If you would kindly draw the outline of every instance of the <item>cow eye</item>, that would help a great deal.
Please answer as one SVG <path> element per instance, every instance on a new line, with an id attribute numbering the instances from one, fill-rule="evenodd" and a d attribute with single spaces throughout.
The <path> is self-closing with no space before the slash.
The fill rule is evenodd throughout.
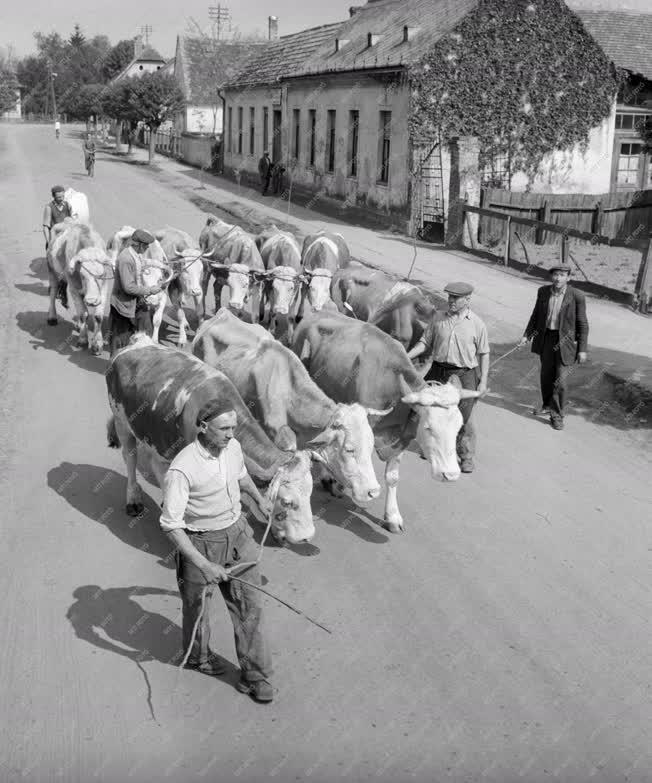
<path id="1" fill-rule="evenodd" d="M 344 451 L 348 454 L 353 454 L 355 453 L 355 449 L 350 447 L 345 447 Z"/>

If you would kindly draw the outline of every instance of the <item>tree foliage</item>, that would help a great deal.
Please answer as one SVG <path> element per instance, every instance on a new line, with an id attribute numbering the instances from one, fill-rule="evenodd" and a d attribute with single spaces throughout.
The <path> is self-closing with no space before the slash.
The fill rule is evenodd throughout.
<path id="1" fill-rule="evenodd" d="M 128 84 L 128 91 L 127 104 L 136 116 L 152 130 L 156 130 L 165 122 L 172 119 L 175 113 L 182 110 L 186 103 L 185 98 L 174 76 L 157 72 L 153 72 L 125 80 Z"/>
<path id="2" fill-rule="evenodd" d="M 110 49 L 102 65 L 102 76 L 105 81 L 109 81 L 116 76 L 130 63 L 134 56 L 134 44 L 132 40 L 122 40 Z"/>
<path id="3" fill-rule="evenodd" d="M 88 121 L 91 116 L 97 117 L 104 115 L 104 106 L 102 98 L 104 89 L 104 85 L 100 84 L 86 84 L 79 88 L 75 86 L 69 89 L 63 96 L 60 104 L 61 110 L 67 114 L 70 118 Z"/>
<path id="4" fill-rule="evenodd" d="M 4 51 L 0 50 L 0 114 L 14 109 L 16 104 L 16 92 L 18 85 L 15 70 L 15 65 L 10 51 L 7 55 Z"/>
<path id="5" fill-rule="evenodd" d="M 439 127 L 443 140 L 466 135 L 478 136 L 481 149 L 481 165 L 500 156 L 510 155 L 512 171 L 522 170 L 532 177 L 537 173 L 544 157 L 556 149 L 566 149 L 587 142 L 590 131 L 609 115 L 617 89 L 616 75 L 606 56 L 562 0 L 483 0 L 452 33 L 443 37 L 411 72 L 412 106 L 410 125 L 413 135 L 433 137 Z"/>

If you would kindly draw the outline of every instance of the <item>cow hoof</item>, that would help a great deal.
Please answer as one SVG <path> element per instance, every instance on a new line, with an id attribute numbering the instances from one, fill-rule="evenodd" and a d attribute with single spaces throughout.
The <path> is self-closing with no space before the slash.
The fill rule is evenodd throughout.
<path id="1" fill-rule="evenodd" d="M 76 345 L 80 348 L 87 348 L 89 345 L 88 341 L 84 339 L 78 338 Z"/>
<path id="2" fill-rule="evenodd" d="M 52 326 L 54 326 L 58 324 L 58 319 L 56 318 L 48 318 L 47 321 L 47 325 Z"/>
<path id="3" fill-rule="evenodd" d="M 398 534 L 404 532 L 403 521 L 397 522 L 396 521 L 392 522 L 385 520 L 384 526 L 388 531 L 394 534 Z"/>
<path id="4" fill-rule="evenodd" d="M 100 356 L 102 352 L 102 348 L 95 345 L 91 347 L 91 351 L 92 355 L 96 356 Z"/>
<path id="5" fill-rule="evenodd" d="M 126 505 L 126 512 L 128 516 L 133 517 L 137 517 L 141 515 L 144 511 L 144 504 L 140 503 L 131 503 Z"/>

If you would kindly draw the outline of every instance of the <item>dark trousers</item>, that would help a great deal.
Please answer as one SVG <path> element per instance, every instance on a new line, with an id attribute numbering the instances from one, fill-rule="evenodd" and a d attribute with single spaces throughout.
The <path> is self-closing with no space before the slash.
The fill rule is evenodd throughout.
<path id="1" fill-rule="evenodd" d="M 266 195 L 267 192 L 271 181 L 271 174 L 269 174 L 264 177 L 262 181 L 262 195 Z"/>
<path id="2" fill-rule="evenodd" d="M 543 406 L 550 408 L 551 419 L 562 419 L 564 414 L 566 376 L 568 369 L 562 362 L 559 347 L 559 331 L 547 329 L 544 336 L 542 351 L 541 355 L 540 382 Z"/>
<path id="3" fill-rule="evenodd" d="M 472 417 L 472 413 L 476 402 L 475 398 L 460 401 L 459 408 L 463 418 L 463 423 L 457 437 L 457 453 L 460 460 L 473 459 L 476 448 L 476 432 Z M 434 362 L 425 377 L 426 381 L 431 380 L 446 383 L 452 375 L 457 375 L 464 389 L 477 390 L 479 382 L 477 368 L 462 368 L 447 364 Z"/>
<path id="4" fill-rule="evenodd" d="M 233 625 L 236 651 L 243 678 L 250 682 L 263 679 L 269 680 L 272 673 L 271 654 L 263 634 L 261 593 L 235 580 L 217 584 L 226 604 Z M 192 543 L 209 561 L 224 566 L 257 559 L 258 548 L 253 539 L 253 532 L 242 515 L 239 520 L 227 529 L 202 533 L 188 533 Z M 201 607 L 201 595 L 205 582 L 201 573 L 194 565 L 177 552 L 177 579 L 183 606 L 183 644 L 184 652 L 188 649 L 193 629 Z M 205 610 L 199 625 L 189 661 L 198 664 L 207 663 L 214 655 L 211 646 L 210 600 L 216 586 L 211 586 L 207 593 Z M 256 565 L 242 571 L 242 578 L 254 584 L 261 585 L 260 571 Z"/>
<path id="5" fill-rule="evenodd" d="M 136 306 L 136 314 L 134 320 L 123 315 L 111 305 L 108 324 L 108 339 L 110 356 L 112 356 L 119 350 L 127 346 L 132 336 L 138 331 L 146 332 L 150 337 L 153 332 L 153 327 L 150 310 L 144 302 L 139 302 Z"/>

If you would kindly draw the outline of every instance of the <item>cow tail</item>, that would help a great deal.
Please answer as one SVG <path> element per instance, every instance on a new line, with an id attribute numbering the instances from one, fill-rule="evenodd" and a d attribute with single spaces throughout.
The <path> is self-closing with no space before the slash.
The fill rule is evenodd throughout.
<path id="1" fill-rule="evenodd" d="M 116 427 L 115 422 L 115 417 L 111 416 L 107 423 L 107 443 L 109 448 L 118 448 L 121 446 Z"/>

